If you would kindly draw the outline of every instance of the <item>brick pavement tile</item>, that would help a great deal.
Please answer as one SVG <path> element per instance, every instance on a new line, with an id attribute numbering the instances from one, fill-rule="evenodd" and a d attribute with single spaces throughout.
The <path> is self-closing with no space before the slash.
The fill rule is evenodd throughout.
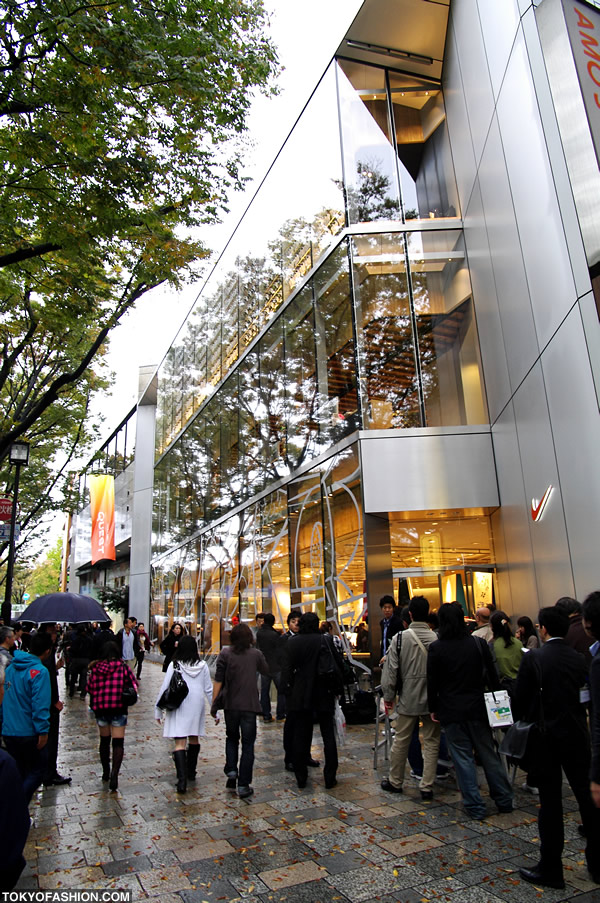
<path id="1" fill-rule="evenodd" d="M 290 887 L 295 885 L 317 880 L 323 877 L 326 872 L 313 861 L 292 864 L 287 866 L 260 872 L 258 876 L 270 889 L 275 890 Z"/>
<path id="2" fill-rule="evenodd" d="M 382 894 L 393 894 L 420 884 L 428 880 L 429 876 L 417 869 L 409 866 L 394 867 L 391 863 L 381 866 L 375 866 L 354 870 L 346 874 L 327 877 L 325 881 L 333 886 L 347 897 L 353 903 L 360 903 Z"/>
<path id="3" fill-rule="evenodd" d="M 228 880 L 235 889 L 238 895 L 244 900 L 250 897 L 261 894 L 268 894 L 270 889 L 260 879 L 257 875 L 245 873 L 244 875 L 237 877 L 229 875 Z"/>
<path id="4" fill-rule="evenodd" d="M 416 853 L 435 848 L 444 845 L 441 841 L 427 834 L 414 834 L 406 838 L 400 838 L 383 842 L 379 844 L 383 849 L 400 858 Z"/>
<path id="5" fill-rule="evenodd" d="M 190 889 L 192 885 L 186 875 L 184 875 L 180 867 L 169 867 L 140 872 L 137 876 L 138 880 L 145 892 L 152 896 L 160 896 L 165 890 L 171 893 L 178 891 Z"/>
<path id="6" fill-rule="evenodd" d="M 108 862 L 103 863 L 102 868 L 106 876 L 111 877 L 151 870 L 152 866 L 150 859 L 146 856 L 142 856 Z"/>
<path id="7" fill-rule="evenodd" d="M 190 862 L 206 859 L 210 859 L 226 855 L 235 851 L 235 847 L 230 844 L 227 840 L 221 840 L 213 841 L 210 837 L 206 842 L 200 843 L 194 843 L 184 846 L 175 848 L 174 853 L 178 860 L 183 863 L 192 863 Z"/>
<path id="8" fill-rule="evenodd" d="M 305 822 L 300 822 L 293 825 L 293 831 L 302 837 L 306 837 L 315 834 L 320 834 L 343 829 L 344 827 L 344 822 L 337 818 L 333 817 L 327 817 Z"/>
<path id="9" fill-rule="evenodd" d="M 65 869 L 60 871 L 45 875 L 40 875 L 38 879 L 40 889 L 55 889 L 63 887 L 68 888 L 87 888 L 96 886 L 97 882 L 102 880 L 104 874 L 101 868 L 93 867 Z"/>
<path id="10" fill-rule="evenodd" d="M 46 874 L 55 872 L 60 870 L 86 866 L 87 864 L 83 852 L 79 851 L 70 852 L 62 851 L 49 855 L 39 856 L 37 862 L 37 869 L 39 874 Z"/>
<path id="11" fill-rule="evenodd" d="M 356 868 L 364 867 L 366 858 L 357 851 L 352 850 L 346 853 L 331 852 L 315 860 L 318 865 L 326 869 L 329 874 L 341 874 Z"/>

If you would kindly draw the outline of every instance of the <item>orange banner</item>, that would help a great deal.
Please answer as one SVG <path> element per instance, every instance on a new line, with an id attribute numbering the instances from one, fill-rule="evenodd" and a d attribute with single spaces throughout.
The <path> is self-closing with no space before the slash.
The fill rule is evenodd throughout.
<path id="1" fill-rule="evenodd" d="M 91 517 L 92 523 L 91 548 L 91 560 L 92 564 L 104 559 L 116 560 L 114 537 L 114 477 L 110 475 L 100 475 L 96 474 L 89 476 Z"/>

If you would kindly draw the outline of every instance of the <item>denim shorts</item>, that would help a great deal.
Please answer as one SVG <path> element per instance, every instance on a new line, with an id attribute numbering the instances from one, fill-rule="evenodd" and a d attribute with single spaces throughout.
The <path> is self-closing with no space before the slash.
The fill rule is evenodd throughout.
<path id="1" fill-rule="evenodd" d="M 95 715 L 98 727 L 104 727 L 108 726 L 115 727 L 125 727 L 127 724 L 127 713 L 110 717 L 103 717 L 106 713 Z"/>

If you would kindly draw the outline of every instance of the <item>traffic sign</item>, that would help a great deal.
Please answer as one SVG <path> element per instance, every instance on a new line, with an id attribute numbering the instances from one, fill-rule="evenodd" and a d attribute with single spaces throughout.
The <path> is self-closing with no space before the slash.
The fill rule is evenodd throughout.
<path id="1" fill-rule="evenodd" d="M 11 519 L 12 511 L 12 507 L 13 503 L 11 498 L 0 498 L 0 521 L 7 521 Z"/>

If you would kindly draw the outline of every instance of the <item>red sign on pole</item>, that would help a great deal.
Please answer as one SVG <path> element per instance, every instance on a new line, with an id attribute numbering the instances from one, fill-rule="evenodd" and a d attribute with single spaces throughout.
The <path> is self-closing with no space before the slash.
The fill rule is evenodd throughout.
<path id="1" fill-rule="evenodd" d="M 11 519 L 13 501 L 9 498 L 0 498 L 0 521 L 7 521 Z"/>

